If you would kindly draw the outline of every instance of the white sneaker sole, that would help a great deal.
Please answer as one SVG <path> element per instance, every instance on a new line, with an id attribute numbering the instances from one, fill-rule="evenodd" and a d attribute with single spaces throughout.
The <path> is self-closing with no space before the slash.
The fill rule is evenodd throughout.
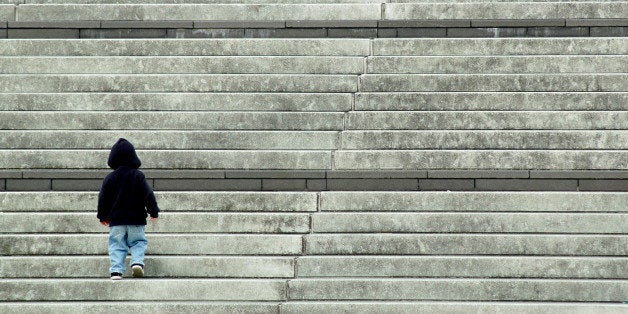
<path id="1" fill-rule="evenodd" d="M 142 267 L 137 265 L 132 267 L 132 273 L 133 277 L 138 277 L 136 278 L 142 277 L 144 276 L 144 272 Z"/>

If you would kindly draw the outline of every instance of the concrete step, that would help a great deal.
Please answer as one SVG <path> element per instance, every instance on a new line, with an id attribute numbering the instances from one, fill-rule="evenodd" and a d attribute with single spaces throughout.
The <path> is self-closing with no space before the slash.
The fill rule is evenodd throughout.
<path id="1" fill-rule="evenodd" d="M 149 244 L 146 254 L 151 255 L 300 255 L 302 251 L 302 235 L 250 234 L 208 234 L 198 233 L 193 235 L 189 234 L 147 234 Z M 108 254 L 108 233 L 101 234 L 6 234 L 0 235 L 0 245 L 3 256 L 20 255 L 104 255 Z M 103 231 L 107 232 L 106 227 L 102 227 Z"/>
<path id="2" fill-rule="evenodd" d="M 627 151 L 597 150 L 462 150 L 357 150 L 339 150 L 334 152 L 334 163 L 333 168 L 339 170 L 382 170 L 439 169 L 448 170 L 471 169 L 478 170 L 482 169 L 491 170 L 504 169 L 515 170 L 519 169 L 558 170 L 628 169 Z"/>
<path id="3" fill-rule="evenodd" d="M 314 151 L 258 150 L 254 151 L 246 150 L 141 150 L 137 152 L 144 167 L 148 169 L 221 169 L 242 170 L 246 169 L 269 170 L 287 169 L 298 170 L 312 170 L 331 169 L 331 151 Z M 18 150 L 6 149 L 0 151 L 0 169 L 105 169 L 110 150 Z"/>
<path id="4" fill-rule="evenodd" d="M 264 233 L 268 234 L 281 233 L 307 233 L 310 229 L 310 218 L 308 214 L 285 213 L 171 213 L 164 215 L 163 223 L 160 221 L 149 224 L 146 228 L 146 232 L 155 233 L 175 233 L 179 234 L 196 233 Z M 0 213 L 0 233 L 100 233 L 108 231 L 101 226 L 93 213 Z M 615 227 L 611 225 L 606 230 L 611 230 Z"/>
<path id="5" fill-rule="evenodd" d="M 6 301 L 104 301 L 113 300 L 136 301 L 149 301 L 153 300 L 170 301 L 278 301 L 285 299 L 286 289 L 285 280 L 263 279 L 155 279 L 114 281 L 99 279 L 46 279 L 11 279 L 0 282 L 0 298 Z"/>
<path id="6" fill-rule="evenodd" d="M 400 57 L 367 57 L 367 73 L 375 74 L 379 73 L 420 74 L 470 74 L 477 73 L 498 74 L 549 73 L 628 73 L 628 56 L 574 56 L 570 55 L 558 56 L 551 56 L 428 56 L 412 57 L 408 56 Z"/>
<path id="7" fill-rule="evenodd" d="M 381 4 L 364 4 L 227 4 L 161 4 L 157 5 L 135 4 L 119 4 L 115 5 L 99 4 L 90 5 L 38 4 L 26 4 L 18 6 L 17 11 L 20 21 L 59 21 L 100 20 L 240 20 L 248 21 L 253 20 L 376 20 L 381 19 Z M 605 10 L 603 6 L 595 6 L 596 9 Z M 611 12 L 608 17 L 613 17 Z"/>
<path id="8" fill-rule="evenodd" d="M 487 278 L 570 278 L 627 279 L 628 275 L 624 270 L 627 261 L 626 257 L 548 257 L 504 256 L 305 256 L 297 258 L 298 277 L 424 277 Z"/>
<path id="9" fill-rule="evenodd" d="M 233 57 L 217 56 L 207 57 L 187 56 L 149 57 L 126 56 L 122 57 L 0 57 L 0 73 L 5 74 L 145 74 L 271 74 L 362 74 L 364 66 L 364 57 L 309 57 L 305 56 L 295 57 L 273 57 L 261 56 L 251 57 L 247 56 Z M 613 60 L 598 60 L 609 65 L 613 67 Z"/>
<path id="10" fill-rule="evenodd" d="M 517 129 L 528 130 L 532 129 L 545 130 L 549 129 L 558 130 L 607 129 L 614 129 L 623 130 L 628 129 L 628 111 L 492 111 L 440 111 L 432 112 L 420 111 L 416 112 L 394 111 L 364 111 L 360 112 L 348 112 L 346 128 L 350 130 L 362 130 L 377 129 L 381 130 L 410 129 L 468 129 L 472 130 L 483 129 Z"/>
<path id="11" fill-rule="evenodd" d="M 105 92 L 103 93 L 0 93 L 0 110 L 24 110 L 43 111 L 47 110 L 84 111 L 173 111 L 307 111 L 351 111 L 353 100 L 353 95 L 349 93 L 182 93 L 111 93 Z"/>
<path id="12" fill-rule="evenodd" d="M 233 313 L 343 313 L 350 312 L 399 314 L 397 313 L 440 312 L 456 313 L 465 312 L 489 312 L 508 313 L 512 312 L 530 314 L 549 311 L 558 314 L 622 313 L 626 305 L 609 303 L 553 302 L 483 302 L 411 301 L 345 301 L 339 302 L 327 301 L 291 301 L 279 303 L 275 302 L 262 302 L 178 301 L 165 302 L 153 301 L 144 302 L 140 301 L 119 303 L 107 302 L 80 301 L 78 302 L 6 302 L 0 303 L 0 309 L 5 313 L 40 313 L 48 311 L 63 313 L 75 312 L 94 313 L 106 311 L 131 311 L 135 313 L 183 313 L 202 312 Z"/>
<path id="13" fill-rule="evenodd" d="M 628 11 L 628 3 L 622 2 L 552 2 L 495 2 L 456 3 L 387 3 L 383 5 L 383 18 L 389 20 L 422 19 L 549 19 L 576 18 L 580 19 L 607 18 L 625 18 L 625 14 L 620 13 Z"/>
<path id="14" fill-rule="evenodd" d="M 168 212 L 283 212 L 313 212 L 317 210 L 317 193 L 299 192 L 158 192 L 156 196 L 158 203 L 162 209 Z M 0 194 L 0 212 L 86 212 L 93 213 L 98 194 L 94 192 L 9 192 Z M 612 194 L 603 194 L 610 198 L 619 197 Z"/>
<path id="15" fill-rule="evenodd" d="M 33 130 L 37 129 L 62 130 L 205 130 L 342 130 L 343 126 L 344 113 L 328 112 L 231 112 L 157 111 L 124 111 L 118 112 L 88 111 L 35 111 L 0 111 L 0 130 Z"/>
<path id="16" fill-rule="evenodd" d="M 559 213 L 320 213 L 315 213 L 312 217 L 312 232 L 317 233 L 484 233 L 541 233 L 582 234 L 628 234 L 628 215 L 621 213 L 605 214 L 579 213 L 575 214 Z M 4 230 L 11 232 L 9 226 L 18 223 L 18 217 L 10 217 L 14 219 Z M 45 219 L 50 222 L 64 218 Z M 279 220 L 277 229 L 283 226 Z"/>
<path id="17" fill-rule="evenodd" d="M 54 92 L 353 92 L 357 91 L 357 76 L 347 75 L 305 75 L 273 74 L 176 74 L 118 75 L 82 75 L 78 74 L 70 75 L 10 75 L 0 75 L 0 92 L 17 93 L 26 92 L 31 93 Z M 615 79 L 616 83 L 621 83 L 621 80 Z"/>
<path id="18" fill-rule="evenodd" d="M 623 301 L 626 296 L 625 292 L 628 288 L 628 282 L 620 280 L 538 280 L 485 279 L 297 279 L 289 282 L 289 300 L 424 300 L 477 301 L 510 301 L 514 300 L 529 301 L 554 301 L 565 302 L 585 300 L 596 302 L 612 302 Z"/>
<path id="19" fill-rule="evenodd" d="M 355 110 L 402 110 L 412 111 L 435 110 L 492 110 L 496 111 L 511 110 L 535 111 L 570 110 L 628 110 L 628 93 L 622 92 L 522 92 L 513 93 L 509 92 L 417 92 L 395 93 L 384 92 L 374 93 L 366 93 L 358 92 L 355 97 Z"/>
<path id="20" fill-rule="evenodd" d="M 4 313 L 30 313 L 35 314 L 44 312 L 63 313 L 103 313 L 109 311 L 123 312 L 128 311 L 135 313 L 155 314 L 156 313 L 191 313 L 197 312 L 210 313 L 277 313 L 279 310 L 279 303 L 275 301 L 258 302 L 228 301 L 152 301 L 113 302 L 109 301 L 80 301 L 52 302 L 6 302 L 0 303 L 0 310 Z"/>
<path id="21" fill-rule="evenodd" d="M 580 192 L 576 193 L 568 192 L 425 192 L 322 192 L 320 199 L 320 212 L 447 212 L 537 212 L 594 213 L 600 212 L 615 213 L 627 213 L 628 209 L 625 205 L 628 200 L 628 194 L 607 192 L 595 193 Z"/>
<path id="22" fill-rule="evenodd" d="M 628 54 L 628 37 L 599 38 L 488 38 L 428 39 L 424 38 L 416 39 L 373 39 L 373 56 L 380 56 L 444 56 L 473 56 L 485 55 L 489 56 L 510 55 L 623 55 Z M 530 3 L 519 3 L 527 6 Z M 520 16 L 514 19 L 524 18 Z"/>
<path id="23" fill-rule="evenodd" d="M 347 3 L 382 3 L 384 0 L 142 0 L 142 4 L 299 4 L 303 3 L 304 4 Z M 138 1 L 128 0 L 33 0 L 29 0 L 29 3 L 36 4 L 136 4 Z M 15 1 L 24 1 L 22 0 L 1 0 L 4 1 L 8 1 L 8 3 L 15 3 Z M 601 0 L 604 1 L 617 1 L 615 0 Z M 467 1 L 475 1 L 473 0 L 464 0 Z M 424 0 L 428 2 L 432 0 Z M 585 1 L 583 0 L 575 0 L 578 1 Z"/>
<path id="24" fill-rule="evenodd" d="M 261 256 L 146 256 L 145 276 L 151 278 L 294 278 L 294 258 L 278 256 L 267 257 Z M 20 278 L 107 278 L 110 262 L 108 256 L 13 256 L 0 258 L 0 274 L 3 279 Z M 128 269 L 124 277 L 131 277 L 131 273 Z"/>
<path id="25" fill-rule="evenodd" d="M 236 149 L 240 150 L 255 149 L 271 150 L 275 149 L 284 150 L 331 150 L 339 147 L 339 132 L 323 131 L 169 131 L 85 131 L 81 130 L 75 131 L 0 131 L 0 148 L 9 149 L 68 149 L 73 148 L 96 149 L 109 149 L 118 138 L 123 137 L 134 143 L 137 149 L 182 149 L 186 150 L 195 149 L 212 149 L 217 150 Z M 622 145 L 620 141 L 617 145 Z"/>
<path id="26" fill-rule="evenodd" d="M 0 47 L 0 55 L 7 56 L 165 56 L 369 56 L 370 41 L 366 39 L 256 39 L 248 38 L 246 39 L 110 39 L 105 40 L 97 39 L 66 40 L 60 39 L 41 39 L 23 40 L 5 39 Z"/>
<path id="27" fill-rule="evenodd" d="M 588 74 L 572 73 L 570 74 L 445 74 L 368 74 L 360 76 L 360 91 L 369 92 L 410 92 L 433 91 L 462 91 L 485 92 L 570 92 L 580 92 L 584 91 L 591 92 L 623 92 L 628 91 L 628 74 Z"/>
<path id="28" fill-rule="evenodd" d="M 305 236 L 305 253 L 309 255 L 533 255 L 570 256 L 574 255 L 583 256 L 624 256 L 628 251 L 628 235 L 584 235 L 562 234 L 536 234 L 532 235 L 518 234 L 310 234 Z"/>
<path id="29" fill-rule="evenodd" d="M 530 314 L 544 312 L 549 312 L 558 314 L 621 313 L 626 305 L 605 303 L 549 302 L 545 303 L 537 302 L 457 302 L 435 301 L 341 301 L 291 301 L 281 304 L 281 313 L 338 313 L 349 312 L 372 313 L 386 313 L 390 314 L 401 313 L 434 313 L 438 312 L 453 313 L 471 312 L 476 313 L 486 312 L 505 313 L 521 313 Z M 27 308 L 34 306 L 29 304 Z"/>
<path id="30" fill-rule="evenodd" d="M 513 131 L 502 130 L 494 131 L 450 131 L 439 131 L 342 131 L 342 149 L 461 149 L 579 149 L 600 149 L 604 150 L 615 149 L 628 149 L 628 132 L 624 130 L 610 131 L 534 131 L 527 130 Z"/>

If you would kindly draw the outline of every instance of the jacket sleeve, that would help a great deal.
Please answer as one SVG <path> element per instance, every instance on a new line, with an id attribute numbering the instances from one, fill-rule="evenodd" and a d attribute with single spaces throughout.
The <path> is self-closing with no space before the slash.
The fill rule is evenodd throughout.
<path id="1" fill-rule="evenodd" d="M 110 221 L 110 214 L 112 207 L 112 202 L 110 194 L 109 179 L 105 178 L 101 187 L 98 197 L 97 214 L 97 218 L 101 221 Z"/>
<path id="2" fill-rule="evenodd" d="M 154 193 L 152 189 L 149 185 L 145 178 L 144 177 L 142 184 L 143 189 L 144 193 L 144 203 L 146 208 L 149 215 L 154 218 L 158 218 L 158 215 L 160 210 L 158 207 L 156 199 Z"/>

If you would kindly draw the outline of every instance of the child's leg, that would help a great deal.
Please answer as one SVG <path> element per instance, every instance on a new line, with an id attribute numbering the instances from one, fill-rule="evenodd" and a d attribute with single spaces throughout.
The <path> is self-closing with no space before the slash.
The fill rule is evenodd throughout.
<path id="1" fill-rule="evenodd" d="M 145 225 L 138 225 L 136 226 L 128 226 L 128 236 L 127 243 L 129 248 L 131 252 L 131 260 L 130 264 L 133 265 L 137 264 L 143 266 L 144 266 L 144 257 L 148 242 L 145 235 Z"/>
<path id="2" fill-rule="evenodd" d="M 126 226 L 110 226 L 109 241 L 109 252 L 111 264 L 110 273 L 119 273 L 124 274 L 126 270 L 125 260 L 128 253 L 127 244 L 127 235 Z"/>

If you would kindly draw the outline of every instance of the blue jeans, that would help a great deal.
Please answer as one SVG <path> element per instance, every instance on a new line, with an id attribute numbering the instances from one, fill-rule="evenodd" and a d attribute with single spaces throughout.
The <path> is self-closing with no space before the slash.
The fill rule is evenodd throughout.
<path id="1" fill-rule="evenodd" d="M 145 235 L 145 225 L 119 225 L 110 227 L 109 234 L 109 252 L 111 264 L 110 273 L 114 273 L 115 272 L 123 274 L 126 272 L 126 266 L 125 262 L 129 249 L 131 253 L 131 265 L 138 264 L 144 266 L 144 257 L 148 242 Z"/>

